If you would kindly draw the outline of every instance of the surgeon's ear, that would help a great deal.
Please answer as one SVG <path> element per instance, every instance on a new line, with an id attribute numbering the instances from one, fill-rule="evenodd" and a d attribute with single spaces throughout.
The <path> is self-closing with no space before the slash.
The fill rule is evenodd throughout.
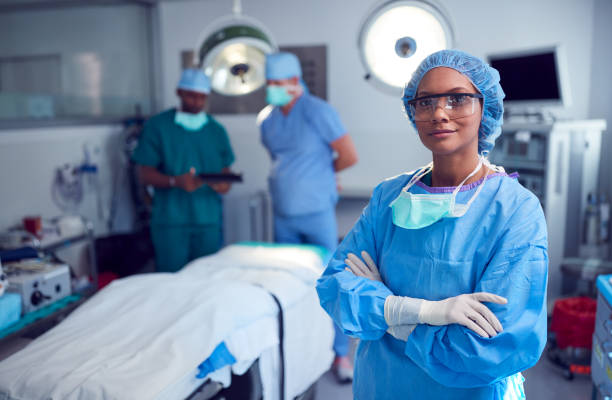
<path id="1" fill-rule="evenodd" d="M 299 79 L 296 75 L 295 77 L 289 78 L 289 82 L 293 85 L 297 85 L 299 83 Z"/>

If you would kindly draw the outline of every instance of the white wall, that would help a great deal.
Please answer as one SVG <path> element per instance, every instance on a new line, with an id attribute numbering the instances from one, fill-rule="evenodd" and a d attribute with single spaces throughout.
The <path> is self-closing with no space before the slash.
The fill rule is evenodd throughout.
<path id="1" fill-rule="evenodd" d="M 609 195 L 612 195 L 612 97 L 612 75 L 610 71 L 612 64 L 612 47 L 610 43 L 612 36 L 612 26 L 610 22 L 612 15 L 612 0 L 595 0 L 594 29 L 592 48 L 592 61 L 589 109 L 589 117 L 607 119 L 608 127 L 602 138 L 602 158 L 600 166 L 600 189 Z"/>
<path id="2" fill-rule="evenodd" d="M 0 57 L 14 57 L 53 54 L 61 56 L 62 91 L 67 95 L 80 96 L 100 94 L 113 97 L 115 103 L 123 99 L 150 98 L 149 53 L 146 8 L 134 5 L 114 5 L 116 6 L 67 7 L 4 12 L 0 14 Z M 24 214 L 39 214 L 45 217 L 53 217 L 62 213 L 51 200 L 50 190 L 55 168 L 65 163 L 78 163 L 83 161 L 83 145 L 101 148 L 100 163 L 100 177 L 105 209 L 109 209 L 109 199 L 112 188 L 112 174 L 116 168 L 122 147 L 117 141 L 122 130 L 121 125 L 94 125 L 0 130 L 0 170 L 2 174 L 2 207 L 0 211 L 0 230 L 19 223 Z M 97 215 L 94 193 L 89 191 L 80 211 L 94 222 L 97 233 L 105 233 L 106 222 Z M 96 66 L 82 60 L 99 61 Z"/>
<path id="3" fill-rule="evenodd" d="M 141 6 L 131 5 L 82 7 L 15 11 L 0 13 L 0 57 L 14 57 L 40 55 L 59 54 L 61 58 L 61 86 L 64 94 L 79 97 L 79 102 L 73 102 L 72 107 L 86 113 L 98 114 L 102 107 L 111 112 L 117 109 L 133 112 L 135 101 L 142 102 L 143 110 L 148 112 L 150 96 L 149 52 L 147 22 L 147 10 Z M 104 103 L 84 104 L 82 97 L 91 98 L 98 98 L 104 95 L 113 101 Z"/>
<path id="4" fill-rule="evenodd" d="M 94 224 L 94 232 L 98 236 L 106 234 L 114 183 L 122 169 L 121 152 L 123 148 L 123 129 L 121 125 L 99 125 L 91 126 L 58 127 L 0 130 L 0 159 L 1 183 L 0 231 L 17 226 L 21 226 L 22 217 L 28 215 L 39 215 L 46 219 L 73 213 L 84 216 Z M 74 212 L 66 212 L 58 207 L 52 200 L 51 190 L 57 167 L 69 163 L 75 165 L 82 163 L 84 145 L 97 151 L 97 156 L 93 160 L 99 167 L 98 177 L 101 209 L 98 208 L 98 194 L 92 185 L 85 182 L 83 201 Z M 89 272 L 87 243 L 81 242 L 59 251 L 58 256 L 71 265 L 79 276 Z M 133 225 L 133 213 L 129 197 L 129 188 L 126 182 L 117 193 L 121 200 L 113 231 L 130 231 Z"/>
<path id="5" fill-rule="evenodd" d="M 328 48 L 328 86 L 329 102 L 336 108 L 356 143 L 361 163 L 340 175 L 346 191 L 367 191 L 384 178 L 414 168 L 427 162 L 429 157 L 404 116 L 399 98 L 378 91 L 363 79 L 364 71 L 359 58 L 357 38 L 361 22 L 378 2 L 365 0 L 343 1 L 311 0 L 307 2 L 265 0 L 243 1 L 243 13 L 259 20 L 272 32 L 279 45 L 325 44 Z M 455 46 L 483 58 L 489 53 L 543 46 L 558 43 L 563 44 L 569 56 L 568 63 L 573 104 L 567 113 L 567 118 L 586 118 L 588 113 L 591 64 L 597 56 L 592 54 L 594 0 L 519 0 L 513 1 L 445 0 L 439 2 L 449 15 L 456 37 Z M 164 2 L 159 5 L 163 73 L 163 106 L 175 105 L 174 88 L 180 72 L 179 51 L 195 47 L 197 38 L 210 22 L 221 16 L 231 14 L 231 3 L 224 0 Z M 245 171 L 264 172 L 267 154 L 252 147 L 257 142 L 252 138 L 258 135 L 253 116 L 224 116 L 218 119 L 226 126 L 236 151 L 238 166 Z M 241 190 L 257 189 L 263 181 L 259 177 L 252 182 L 245 183 Z"/>
<path id="6" fill-rule="evenodd" d="M 93 149 L 99 149 L 98 157 L 94 160 L 99 166 L 99 185 L 101 192 L 102 215 L 98 212 L 95 189 L 86 183 L 83 201 L 77 211 L 92 221 L 97 234 L 106 234 L 106 222 L 109 214 L 113 183 L 120 165 L 121 152 L 123 148 L 121 141 L 123 128 L 119 125 L 99 125 L 92 126 L 57 127 L 7 130 L 0 131 L 0 169 L 2 173 L 2 197 L 0 211 L 0 231 L 21 223 L 21 218 L 26 215 L 40 215 L 44 218 L 51 218 L 65 213 L 52 201 L 51 188 L 57 168 L 67 163 L 75 165 L 82 163 L 84 158 L 83 149 L 86 145 Z"/>
<path id="7" fill-rule="evenodd" d="M 360 164 L 341 175 L 341 182 L 347 190 L 367 191 L 382 179 L 426 163 L 428 156 L 403 114 L 399 98 L 382 93 L 363 80 L 364 69 L 360 62 L 357 46 L 357 36 L 361 23 L 373 6 L 380 2 L 372 0 L 310 1 L 244 0 L 243 14 L 257 18 L 271 31 L 280 45 L 323 44 L 328 46 L 328 93 L 330 103 L 337 108 L 360 153 Z M 612 120 L 612 90 L 607 66 L 612 64 L 609 40 L 612 34 L 608 21 L 612 16 L 610 0 L 519 0 L 513 1 L 439 0 L 451 19 L 456 37 L 456 47 L 483 57 L 490 53 L 561 43 L 565 46 L 568 57 L 573 106 L 566 115 L 573 118 L 606 117 Z M 128 61 L 137 59 L 141 67 L 146 58 L 143 47 L 146 24 L 132 24 L 143 19 L 142 9 L 136 6 L 82 7 L 0 14 L 0 57 L 26 54 L 45 54 L 57 52 L 68 55 L 95 50 L 112 58 L 109 68 L 110 85 L 126 95 L 148 89 L 150 84 L 144 74 L 138 75 L 139 67 Z M 19 222 L 23 215 L 32 213 L 54 216 L 60 213 L 50 200 L 52 169 L 65 162 L 81 161 L 83 142 L 94 141 L 105 149 L 102 171 L 117 166 L 119 126 L 94 126 L 0 131 L 0 164 L 3 204 L 0 214 L 0 230 Z M 153 83 L 159 86 L 160 109 L 176 104 L 174 90 L 180 71 L 180 51 L 195 47 L 197 38 L 210 22 L 231 12 L 231 2 L 226 0 L 162 2 L 154 8 L 153 24 L 156 29 L 158 60 L 155 66 L 161 77 Z M 218 116 L 218 120 L 227 127 L 236 155 L 235 169 L 245 173 L 246 182 L 233 188 L 226 202 L 229 206 L 265 187 L 270 160 L 260 143 L 254 115 Z M 95 207 L 90 197 L 83 206 L 84 215 L 96 219 Z M 602 179 L 610 182 L 612 165 L 609 158 L 603 161 Z M 231 227 L 241 226 L 243 217 L 227 218 Z M 119 84 L 123 76 L 143 76 L 128 83 Z M 108 197 L 112 181 L 106 179 L 101 186 Z M 603 138 L 608 150 L 612 144 L 611 138 Z M 245 238 L 243 231 L 230 237 L 240 239 Z M 100 220 L 96 225 L 100 233 L 104 224 Z M 345 233 L 348 227 L 340 226 L 340 232 Z"/>
<path id="8" fill-rule="evenodd" d="M 68 114 L 94 115 L 102 112 L 123 116 L 134 111 L 134 103 L 141 102 L 144 112 L 149 111 L 151 94 L 148 18 L 148 12 L 145 7 L 134 5 L 103 6 L 43 9 L 33 9 L 0 13 L 0 58 L 56 54 L 61 57 L 61 92 L 68 98 L 75 99 Z M 23 215 L 40 215 L 44 218 L 52 218 L 64 213 L 52 202 L 51 187 L 56 168 L 65 163 L 77 164 L 83 161 L 83 145 L 100 149 L 99 172 L 102 212 L 98 211 L 95 191 L 87 184 L 84 199 L 77 212 L 93 222 L 96 235 L 106 234 L 110 200 L 123 146 L 121 142 L 123 128 L 119 125 L 79 126 L 0 130 L 0 159 L 1 183 L 0 231 L 19 224 Z M 80 243 L 59 253 L 81 274 L 88 266 L 84 244 Z M 129 230 L 132 225 L 130 204 L 126 195 L 127 185 L 121 193 L 123 199 L 119 219 L 114 226 L 119 230 Z"/>

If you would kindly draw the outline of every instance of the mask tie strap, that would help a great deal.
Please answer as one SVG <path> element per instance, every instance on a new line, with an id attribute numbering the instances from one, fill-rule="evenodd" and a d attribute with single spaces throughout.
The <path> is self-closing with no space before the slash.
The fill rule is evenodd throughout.
<path id="1" fill-rule="evenodd" d="M 433 169 L 433 162 L 431 162 L 414 174 L 408 183 L 402 190 L 407 192 L 410 187 L 412 186 L 423 177 Z"/>
<path id="2" fill-rule="evenodd" d="M 506 173 L 506 172 L 503 166 L 496 165 L 491 163 L 487 158 L 484 158 L 483 161 L 485 164 L 485 165 L 496 172 L 501 173 Z"/>
<path id="3" fill-rule="evenodd" d="M 479 187 L 475 193 L 465 206 L 466 206 L 467 209 L 471 205 L 483 188 L 489 174 L 489 171 L 487 171 L 484 178 L 483 177 L 483 181 L 479 186 Z"/>
<path id="4" fill-rule="evenodd" d="M 483 189 L 488 177 L 489 173 L 489 171 L 487 170 L 482 182 L 474 194 L 467 203 L 462 205 L 462 209 L 460 213 L 454 212 L 454 209 L 455 205 L 453 202 L 453 214 L 458 217 L 459 217 L 465 214 L 471 205 L 475 200 Z M 486 160 L 482 160 L 486 167 L 487 163 Z"/>
<path id="5" fill-rule="evenodd" d="M 452 194 L 451 199 L 451 210 L 454 210 L 456 197 L 461 188 L 467 180 L 473 176 L 479 171 L 483 164 L 483 160 L 480 156 L 479 158 L 479 162 L 475 169 L 456 187 Z"/>

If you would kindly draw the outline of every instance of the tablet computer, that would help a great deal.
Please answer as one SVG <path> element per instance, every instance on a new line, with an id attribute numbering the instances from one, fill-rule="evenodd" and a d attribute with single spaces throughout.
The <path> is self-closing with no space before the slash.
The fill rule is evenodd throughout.
<path id="1" fill-rule="evenodd" d="M 243 181 L 242 177 L 242 173 L 200 173 L 199 177 L 208 183 L 232 182 L 234 183 Z"/>

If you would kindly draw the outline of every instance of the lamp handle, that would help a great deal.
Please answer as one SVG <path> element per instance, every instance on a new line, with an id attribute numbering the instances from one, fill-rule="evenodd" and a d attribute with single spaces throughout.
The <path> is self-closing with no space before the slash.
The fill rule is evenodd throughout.
<path id="1" fill-rule="evenodd" d="M 233 13 L 236 15 L 240 15 L 242 12 L 241 0 L 234 0 L 233 3 Z"/>

